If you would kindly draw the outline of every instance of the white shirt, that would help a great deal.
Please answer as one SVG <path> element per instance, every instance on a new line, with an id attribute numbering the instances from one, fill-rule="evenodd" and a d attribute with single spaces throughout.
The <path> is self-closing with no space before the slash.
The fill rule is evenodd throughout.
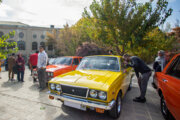
<path id="1" fill-rule="evenodd" d="M 165 66 L 165 57 L 161 57 L 159 56 L 155 58 L 155 61 L 158 62 L 161 67 L 161 70 L 162 72 Z"/>
<path id="2" fill-rule="evenodd" d="M 39 53 L 38 56 L 38 62 L 37 67 L 39 68 L 43 68 L 41 67 L 46 68 L 47 63 L 48 59 L 48 57 L 45 51 L 43 51 Z"/>

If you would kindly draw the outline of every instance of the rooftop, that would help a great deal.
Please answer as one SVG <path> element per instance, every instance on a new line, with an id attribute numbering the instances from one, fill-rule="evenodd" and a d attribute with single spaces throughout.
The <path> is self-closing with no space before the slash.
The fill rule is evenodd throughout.
<path id="1" fill-rule="evenodd" d="M 0 21 L 0 25 L 7 25 L 20 26 L 29 26 L 29 25 L 19 22 L 6 21 Z"/>

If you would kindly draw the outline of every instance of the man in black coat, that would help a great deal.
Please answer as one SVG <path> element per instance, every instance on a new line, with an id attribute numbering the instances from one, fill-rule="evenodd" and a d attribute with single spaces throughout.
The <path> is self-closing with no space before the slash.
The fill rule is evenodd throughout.
<path id="1" fill-rule="evenodd" d="M 130 67 L 133 67 L 137 77 L 140 90 L 141 93 L 139 97 L 137 97 L 134 99 L 132 100 L 136 102 L 140 102 L 142 103 L 146 102 L 146 98 L 145 98 L 148 82 L 152 72 L 151 73 L 151 69 L 144 63 L 145 62 L 138 57 L 136 56 L 131 56 L 127 54 L 126 53 L 123 57 L 124 61 L 125 64 Z M 141 76 L 138 74 L 141 73 Z M 130 61 L 130 65 L 129 63 Z"/>

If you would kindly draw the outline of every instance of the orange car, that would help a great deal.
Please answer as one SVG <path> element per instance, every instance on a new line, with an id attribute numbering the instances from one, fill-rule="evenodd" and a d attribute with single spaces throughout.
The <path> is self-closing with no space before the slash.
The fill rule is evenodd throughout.
<path id="1" fill-rule="evenodd" d="M 163 115 L 166 120 L 170 120 L 175 118 L 176 120 L 180 120 L 180 54 L 176 54 L 166 66 L 162 72 L 156 72 L 155 75 L 155 87 L 157 90 L 161 98 L 160 103 L 161 101 L 161 111 Z"/>
<path id="2" fill-rule="evenodd" d="M 56 64 L 46 66 L 47 80 L 48 81 L 52 78 L 65 73 L 75 70 L 78 65 L 80 62 L 82 58 L 83 57 L 75 56 L 64 56 L 66 57 L 62 57 L 56 58 L 54 63 Z M 37 69 L 34 69 L 33 72 L 33 78 L 36 79 L 38 78 L 37 75 L 38 77 L 37 73 Z"/>

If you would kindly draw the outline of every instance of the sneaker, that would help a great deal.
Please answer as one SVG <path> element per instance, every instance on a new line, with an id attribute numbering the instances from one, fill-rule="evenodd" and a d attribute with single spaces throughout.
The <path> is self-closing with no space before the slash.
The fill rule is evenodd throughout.
<path id="1" fill-rule="evenodd" d="M 141 99 L 140 95 L 139 97 L 134 98 L 136 99 Z"/>
<path id="2" fill-rule="evenodd" d="M 135 99 L 137 98 L 133 99 L 134 102 L 145 103 L 146 102 L 146 98 L 142 99 Z"/>

